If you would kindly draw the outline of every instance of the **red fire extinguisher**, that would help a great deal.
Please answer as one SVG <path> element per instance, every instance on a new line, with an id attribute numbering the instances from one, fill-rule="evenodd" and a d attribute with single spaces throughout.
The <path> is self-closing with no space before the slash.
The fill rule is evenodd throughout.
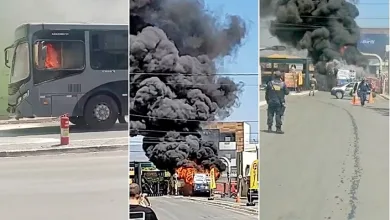
<path id="1" fill-rule="evenodd" d="M 67 114 L 60 116 L 60 128 L 61 132 L 60 139 L 60 145 L 69 145 L 69 116 Z"/>

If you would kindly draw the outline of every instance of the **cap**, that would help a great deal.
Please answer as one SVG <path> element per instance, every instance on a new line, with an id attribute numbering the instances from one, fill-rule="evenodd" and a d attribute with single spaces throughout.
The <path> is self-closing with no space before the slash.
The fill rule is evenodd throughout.
<path id="1" fill-rule="evenodd" d="M 129 186 L 129 193 L 130 197 L 140 196 L 139 195 L 141 194 L 141 190 L 139 185 L 135 183 L 131 183 Z"/>

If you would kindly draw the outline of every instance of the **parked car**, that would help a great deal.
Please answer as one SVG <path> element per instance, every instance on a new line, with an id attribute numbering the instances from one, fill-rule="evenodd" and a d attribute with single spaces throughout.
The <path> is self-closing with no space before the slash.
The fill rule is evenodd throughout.
<path id="1" fill-rule="evenodd" d="M 336 97 L 338 99 L 342 99 L 346 96 L 348 97 L 352 97 L 353 96 L 353 92 L 357 89 L 360 83 L 361 82 L 352 82 L 345 84 L 341 86 L 337 86 L 332 88 L 331 93 L 331 95 Z M 371 91 L 370 92 L 369 90 L 368 95 L 370 95 Z M 375 97 L 375 93 L 373 93 L 373 97 Z"/>

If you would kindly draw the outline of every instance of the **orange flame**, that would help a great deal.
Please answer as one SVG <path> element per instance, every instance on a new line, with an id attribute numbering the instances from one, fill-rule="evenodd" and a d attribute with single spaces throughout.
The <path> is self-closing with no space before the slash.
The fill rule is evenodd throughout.
<path id="1" fill-rule="evenodd" d="M 200 173 L 205 173 L 210 174 L 210 170 L 206 170 L 201 167 L 197 166 L 198 167 L 178 167 L 180 168 L 176 169 L 176 173 L 178 174 L 178 179 L 183 179 L 186 184 L 193 185 L 194 177 L 195 174 Z M 221 175 L 219 171 L 215 167 L 214 172 L 214 178 L 217 180 L 220 176 Z"/>

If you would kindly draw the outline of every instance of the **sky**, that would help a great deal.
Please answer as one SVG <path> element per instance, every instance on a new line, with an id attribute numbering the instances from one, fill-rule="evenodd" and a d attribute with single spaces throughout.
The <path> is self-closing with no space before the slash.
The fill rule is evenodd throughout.
<path id="1" fill-rule="evenodd" d="M 251 139 L 257 139 L 258 121 L 258 58 L 258 4 L 258 0 L 247 0 L 243 1 L 233 0 L 204 0 L 206 7 L 206 9 L 214 13 L 219 17 L 223 18 L 226 14 L 239 16 L 245 21 L 247 28 L 247 35 L 242 46 L 231 56 L 224 59 L 218 72 L 222 74 L 238 74 L 230 77 L 235 81 L 244 83 L 243 90 L 240 99 L 240 106 L 233 110 L 232 114 L 223 121 L 247 121 L 251 127 Z M 132 138 L 132 142 L 130 151 L 131 157 L 131 161 L 135 160 L 137 161 L 146 159 L 139 144 L 141 141 L 140 137 Z"/>
<path id="2" fill-rule="evenodd" d="M 252 139 L 257 139 L 258 123 L 253 121 L 258 121 L 258 47 L 258 0 L 252 0 L 238 1 L 236 0 L 205 0 L 206 6 L 209 10 L 213 11 L 218 15 L 228 14 L 231 15 L 239 15 L 246 23 L 248 32 L 243 44 L 233 56 L 225 58 L 223 68 L 218 72 L 225 73 L 241 74 L 241 76 L 231 76 L 236 82 L 240 81 L 244 83 L 243 92 L 240 98 L 240 106 L 234 110 L 230 117 L 226 118 L 225 121 L 247 121 L 251 126 Z M 252 74 L 250 75 L 243 76 L 246 74 Z"/>
<path id="3" fill-rule="evenodd" d="M 357 5 L 359 10 L 359 16 L 357 20 L 358 25 L 362 28 L 389 28 L 389 1 L 387 0 L 371 0 L 373 1 L 365 0 L 361 0 L 359 4 Z"/>

